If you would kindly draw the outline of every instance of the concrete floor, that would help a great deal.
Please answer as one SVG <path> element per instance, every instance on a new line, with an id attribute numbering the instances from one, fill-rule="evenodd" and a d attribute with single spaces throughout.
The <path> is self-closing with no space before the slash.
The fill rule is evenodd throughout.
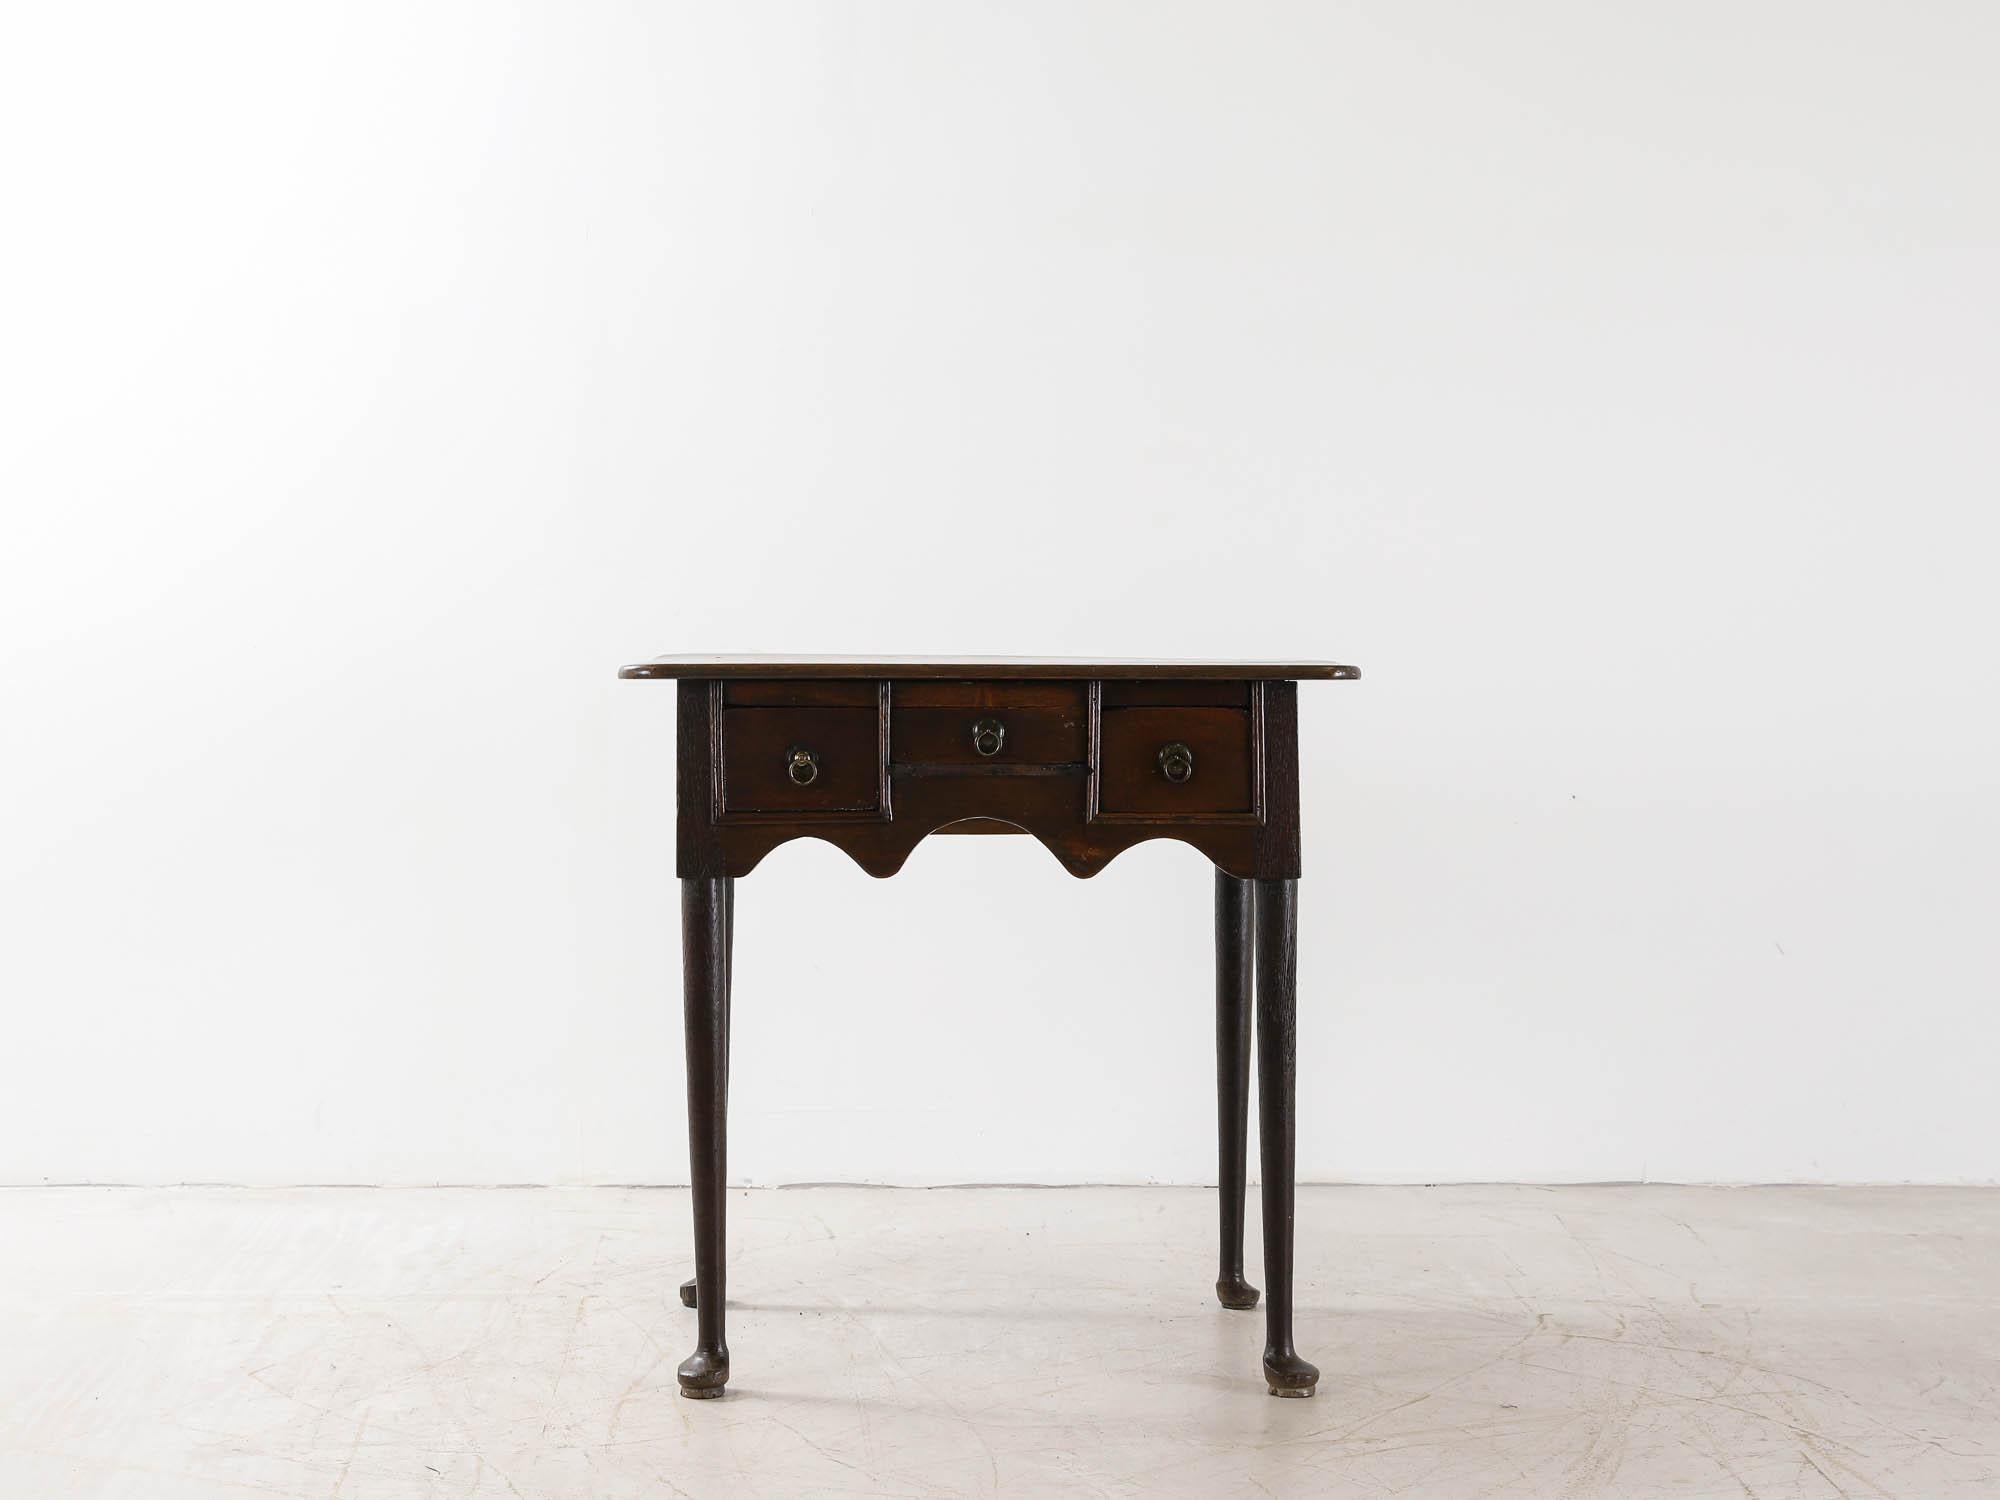
<path id="1" fill-rule="evenodd" d="M 1214 1194 L 1196 1190 L 760 1190 L 731 1194 L 733 1387 L 722 1402 L 680 1400 L 672 1372 L 692 1346 L 693 1317 L 674 1295 L 687 1266 L 687 1196 L 680 1190 L 0 1190 L 0 1497 L 470 1497 L 1084 1495 L 1127 1496 L 1990 1496 L 2000 1492 L 2000 1190 L 1653 1188 L 1308 1189 L 1299 1195 L 1299 1348 L 1326 1372 L 1314 1401 L 1271 1400 L 1258 1373 L 1262 1313 L 1225 1313 L 1211 1299 Z"/>

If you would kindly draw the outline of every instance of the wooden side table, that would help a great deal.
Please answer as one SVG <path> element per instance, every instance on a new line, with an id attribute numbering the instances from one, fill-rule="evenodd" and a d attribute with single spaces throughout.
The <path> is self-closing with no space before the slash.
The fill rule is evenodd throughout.
<path id="1" fill-rule="evenodd" d="M 1216 1293 L 1224 1308 L 1251 1309 L 1260 1296 L 1244 1277 L 1242 1248 L 1253 952 L 1255 957 L 1266 1329 L 1263 1371 L 1271 1395 L 1310 1397 L 1320 1372 L 1294 1350 L 1292 1307 L 1295 1134 L 1296 884 L 1300 871 L 1296 682 L 1358 678 L 1358 669 L 1333 663 L 670 656 L 622 669 L 621 678 L 678 680 L 677 867 L 682 893 L 683 973 L 696 1276 L 681 1295 L 698 1313 L 698 1347 L 676 1372 L 683 1396 L 720 1397 L 731 1369 L 724 1335 L 726 1134 L 734 883 L 779 843 L 809 835 L 834 843 L 874 876 L 891 876 L 930 833 L 1031 834 L 1074 875 L 1088 878 L 1131 844 L 1164 836 L 1189 842 L 1214 862 L 1221 1246 Z"/>

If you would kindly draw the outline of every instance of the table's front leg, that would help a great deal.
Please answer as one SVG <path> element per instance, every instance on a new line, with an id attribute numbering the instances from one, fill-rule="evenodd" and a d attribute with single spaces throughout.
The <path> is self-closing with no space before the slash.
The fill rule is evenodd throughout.
<path id="1" fill-rule="evenodd" d="M 690 1166 L 692 1186 L 698 1340 L 696 1351 L 677 1367 L 681 1395 L 696 1399 L 721 1396 L 729 1376 L 729 1357 L 724 1332 L 727 1079 L 729 1040 L 729 969 L 731 882 L 725 878 L 683 878 L 682 899 L 684 1007 Z"/>
<path id="2" fill-rule="evenodd" d="M 723 1018 L 724 1040 L 724 1059 L 722 1083 L 725 1121 L 729 1076 L 729 1044 L 730 1018 L 733 1011 L 733 974 L 734 880 L 724 880 L 724 1005 Z M 692 1277 L 679 1284 L 679 1298 L 685 1307 L 696 1308 L 698 1301 L 698 1284 Z"/>
<path id="3" fill-rule="evenodd" d="M 1265 879 L 1255 882 L 1255 916 L 1257 940 L 1257 1032 L 1260 1145 L 1267 1335 L 1262 1367 L 1272 1396 L 1303 1397 L 1314 1394 L 1320 1371 L 1297 1354 L 1293 1342 L 1293 1266 L 1295 1171 L 1296 998 L 1297 880 Z"/>

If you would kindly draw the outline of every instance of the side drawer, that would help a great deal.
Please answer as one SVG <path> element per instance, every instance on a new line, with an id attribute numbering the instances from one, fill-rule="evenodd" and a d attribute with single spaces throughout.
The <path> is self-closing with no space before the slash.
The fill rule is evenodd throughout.
<path id="1" fill-rule="evenodd" d="M 1098 811 L 1108 815 L 1252 814 L 1256 811 L 1254 750 L 1249 711 L 1225 708 L 1104 708 L 1100 715 Z M 1183 779 L 1172 778 L 1184 765 L 1187 773 Z"/>
<path id="2" fill-rule="evenodd" d="M 998 683 L 978 684 L 922 683 L 892 688 L 891 761 L 899 765 L 965 768 L 1034 765 L 1082 765 L 1087 755 L 1087 692 L 1081 684 Z"/>
<path id="3" fill-rule="evenodd" d="M 799 812 L 875 812 L 881 809 L 881 788 L 885 769 L 881 753 L 879 712 L 873 708 L 756 708 L 726 708 L 722 714 L 721 803 L 722 813 Z"/>

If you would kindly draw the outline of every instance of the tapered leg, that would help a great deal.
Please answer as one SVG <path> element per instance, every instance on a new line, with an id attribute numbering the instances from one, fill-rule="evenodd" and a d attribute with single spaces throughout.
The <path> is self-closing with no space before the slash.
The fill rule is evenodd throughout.
<path id="1" fill-rule="evenodd" d="M 727 1107 L 730 1100 L 730 1014 L 736 1010 L 736 881 L 725 879 L 722 883 L 722 1104 Z"/>
<path id="2" fill-rule="evenodd" d="M 1225 1309 L 1253 1309 L 1259 1298 L 1259 1290 L 1246 1281 L 1243 1258 L 1246 1152 L 1250 1064 L 1254 896 L 1252 882 L 1215 871 L 1216 1063 L 1218 1114 L 1218 1172 L 1220 1215 L 1220 1253 L 1216 1295 Z"/>
<path id="3" fill-rule="evenodd" d="M 1267 1285 L 1264 1372 L 1272 1396 L 1303 1397 L 1314 1394 L 1320 1371 L 1297 1354 L 1293 1344 L 1293 1262 L 1295 1175 L 1296 880 L 1256 881 L 1257 1032 L 1264 1267 Z"/>
<path id="4" fill-rule="evenodd" d="M 723 880 L 724 938 L 723 962 L 724 968 L 724 1006 L 723 1010 L 724 1056 L 722 1085 L 724 1098 L 725 1117 L 729 1071 L 729 1040 L 730 1018 L 733 1008 L 733 946 L 734 880 Z M 679 1288 L 680 1299 L 685 1307 L 694 1308 L 698 1305 L 698 1286 L 694 1278 L 682 1282 Z"/>
<path id="5" fill-rule="evenodd" d="M 694 1398 L 720 1397 L 729 1376 L 729 1359 L 724 1332 L 725 1292 L 725 1217 L 728 1009 L 728 929 L 729 881 L 721 878 L 682 879 L 684 1011 L 689 1137 L 696 1273 L 698 1341 L 696 1351 L 677 1368 L 681 1394 Z"/>

